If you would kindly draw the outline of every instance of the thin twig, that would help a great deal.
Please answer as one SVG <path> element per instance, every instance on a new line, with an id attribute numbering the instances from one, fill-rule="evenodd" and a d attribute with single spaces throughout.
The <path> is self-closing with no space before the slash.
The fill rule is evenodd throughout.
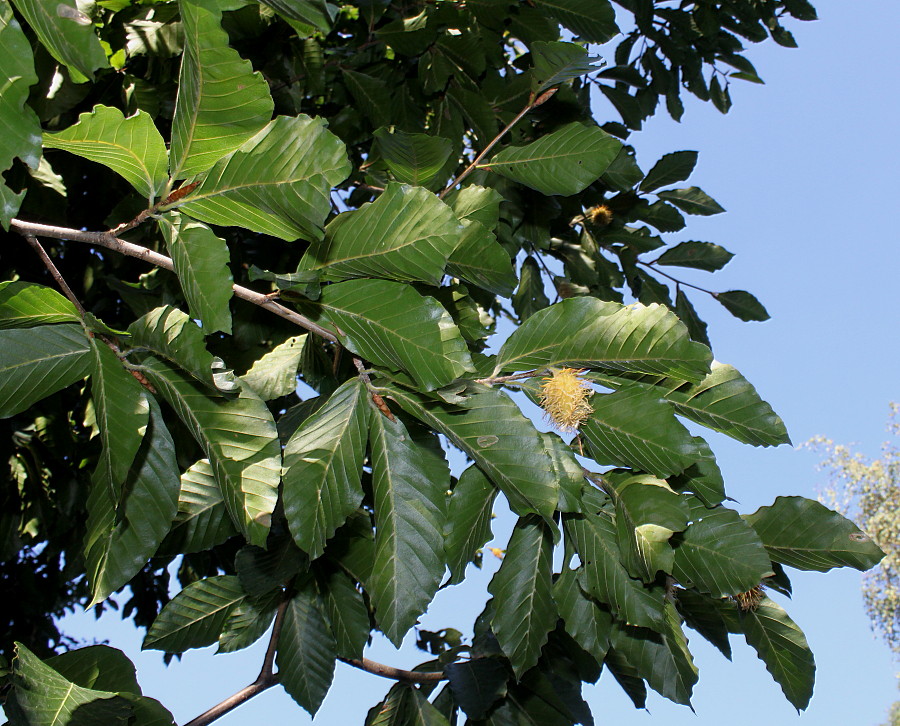
<path id="1" fill-rule="evenodd" d="M 397 420 L 376 388 L 372 383 L 368 372 L 365 367 L 364 363 L 358 356 L 353 356 L 353 362 L 358 371 L 359 377 L 363 382 L 375 406 L 392 422 Z"/>
<path id="2" fill-rule="evenodd" d="M 679 285 L 681 285 L 700 291 L 715 297 L 717 293 L 696 285 L 681 280 L 663 271 L 656 265 L 639 260 L 636 260 L 636 263 L 648 269 L 651 269 Z"/>
<path id="3" fill-rule="evenodd" d="M 339 656 L 338 659 L 354 667 L 375 675 L 407 683 L 434 683 L 449 678 L 442 671 L 436 672 L 421 672 L 405 670 L 373 661 L 367 658 L 357 659 L 344 658 Z"/>
<path id="4" fill-rule="evenodd" d="M 23 233 L 24 237 L 29 244 L 38 254 L 47 269 L 65 295 L 73 304 L 83 319 L 86 314 L 86 311 L 57 268 L 38 240 L 33 234 L 27 233 Z"/>
<path id="5" fill-rule="evenodd" d="M 170 271 L 174 271 L 174 265 L 171 258 L 142 246 L 123 240 L 106 232 L 84 231 L 29 222 L 13 218 L 10 225 L 24 235 L 28 235 L 83 242 L 100 246 L 128 256 L 134 257 Z M 333 342 L 337 342 L 337 336 L 331 331 L 320 326 L 306 317 L 274 301 L 266 295 L 236 284 L 232 286 L 235 296 L 259 306 L 305 329 Z"/>
<path id="6" fill-rule="evenodd" d="M 544 372 L 540 370 L 533 370 L 526 372 L 522 372 L 510 375 L 504 376 L 491 377 L 476 379 L 475 382 L 487 385 L 503 384 L 514 381 L 534 377 Z"/>
<path id="7" fill-rule="evenodd" d="M 529 112 L 546 101 L 558 90 L 555 88 L 546 91 L 536 98 L 530 101 L 488 144 L 475 158 L 463 172 L 449 183 L 439 195 L 442 200 L 452 189 L 458 185 L 469 175 L 475 170 L 481 161 L 493 148 L 509 130 L 510 130 Z"/>
<path id="8" fill-rule="evenodd" d="M 278 642 L 288 605 L 290 601 L 287 589 L 283 598 L 277 610 L 269 642 L 261 670 L 256 680 L 251 684 L 225 699 L 189 722 L 184 726 L 206 726 L 239 706 L 260 693 L 275 685 L 279 682 L 278 675 L 274 673 L 274 665 Z"/>

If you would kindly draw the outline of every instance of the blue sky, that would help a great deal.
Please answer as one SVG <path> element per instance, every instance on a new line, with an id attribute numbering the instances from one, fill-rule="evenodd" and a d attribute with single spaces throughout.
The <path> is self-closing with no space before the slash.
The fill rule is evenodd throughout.
<path id="1" fill-rule="evenodd" d="M 709 105 L 689 104 L 681 125 L 657 115 L 632 139 L 645 172 L 664 153 L 684 149 L 699 150 L 701 159 L 691 181 L 715 197 L 729 212 L 712 218 L 689 218 L 689 227 L 671 241 L 693 239 L 717 242 L 737 255 L 723 273 L 698 273 L 689 279 L 717 290 L 748 289 L 763 301 L 773 318 L 764 324 L 741 323 L 701 294 L 692 298 L 708 323 L 717 359 L 736 365 L 783 417 L 796 445 L 820 433 L 877 457 L 891 400 L 900 400 L 900 287 L 897 283 L 900 263 L 893 213 L 897 208 L 893 180 L 900 165 L 897 125 L 900 7 L 896 0 L 818 0 L 819 22 L 791 25 L 801 47 L 791 51 L 767 42 L 748 53 L 767 85 L 761 87 L 738 81 L 731 86 L 735 107 L 724 117 Z M 816 688 L 810 708 L 798 717 L 750 648 L 733 638 L 733 664 L 688 631 L 701 677 L 693 701 L 696 713 L 651 695 L 648 713 L 635 711 L 615 682 L 606 675 L 585 693 L 598 723 L 691 725 L 727 722 L 732 726 L 767 723 L 815 726 L 880 725 L 891 702 L 900 697 L 889 650 L 872 636 L 859 593 L 859 575 L 849 570 L 823 574 L 793 573 L 794 601 L 779 599 L 806 633 L 818 665 Z M 135 660 L 145 693 L 160 699 L 182 724 L 254 679 L 262 659 L 262 645 L 233 655 L 212 658 L 212 649 L 190 653 L 166 670 L 157 652 L 140 654 L 138 632 L 108 616 L 99 625 L 87 614 L 71 617 L 65 628 L 74 635 L 106 638 Z M 751 512 L 783 493 L 814 497 L 825 478 L 816 471 L 817 455 L 789 448 L 755 449 L 713 434 L 709 439 L 740 512 Z M 389 689 L 390 682 L 339 664 L 334 685 L 315 724 L 361 724 L 365 714 Z M 485 568 L 464 585 L 442 593 L 422 622 L 427 629 L 454 626 L 466 633 L 484 601 L 486 584 L 498 563 L 488 554 Z M 277 687 L 217 722 L 227 726 L 241 726 L 277 719 L 301 726 L 311 719 Z M 409 645 L 399 654 L 385 642 L 375 642 L 368 656 L 399 666 L 410 666 L 427 658 Z M 494 545 L 504 547 L 511 522 L 498 518 Z"/>

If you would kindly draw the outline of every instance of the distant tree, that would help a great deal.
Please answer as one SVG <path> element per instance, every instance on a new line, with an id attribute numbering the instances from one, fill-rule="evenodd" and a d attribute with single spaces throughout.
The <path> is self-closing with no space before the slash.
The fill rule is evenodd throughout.
<path id="1" fill-rule="evenodd" d="M 690 298 L 707 294 L 743 321 L 767 319 L 764 306 L 746 290 L 718 291 L 682 281 L 679 268 L 716 272 L 734 256 L 714 242 L 671 239 L 692 215 L 720 214 L 723 207 L 689 180 L 698 154 L 676 150 L 642 171 L 628 138 L 660 105 L 680 119 L 685 92 L 728 111 L 733 80 L 761 81 L 744 52 L 745 41 L 796 45 L 783 22 L 816 18 L 807 0 L 617 0 L 623 28 L 609 0 L 360 0 L 339 5 L 322 0 L 0 0 L 0 419 L 0 447 L 9 472 L 0 484 L 4 708 L 13 724 L 172 724 L 165 707 L 141 694 L 132 665 L 120 651 L 101 645 L 71 649 L 55 618 L 76 606 L 113 607 L 146 631 L 144 646 L 171 655 L 217 643 L 221 653 L 240 650 L 271 633 L 254 682 L 190 723 L 202 726 L 276 684 L 314 714 L 328 690 L 338 661 L 397 681 L 366 723 L 399 726 L 486 725 L 592 723 L 581 689 L 607 670 L 640 708 L 649 688 L 687 705 L 698 676 L 683 628 L 688 625 L 730 657 L 730 633 L 744 637 L 798 710 L 812 697 L 815 665 L 802 630 L 764 590 L 790 591 L 785 566 L 811 570 L 872 567 L 883 554 L 853 523 L 815 501 L 786 496 L 746 517 L 732 509 L 712 450 L 681 418 L 757 447 L 789 443 L 784 423 L 736 368 L 713 361 L 709 338 Z M 373 630 L 399 645 L 441 587 L 460 583 L 490 537 L 493 504 L 502 495 L 518 520 L 471 634 L 417 632 L 428 660 L 411 672 L 365 659 Z M 506 392 L 516 390 L 543 406 L 557 431 L 540 432 Z M 452 476 L 444 449 L 460 451 L 467 468 Z M 502 317 L 511 333 L 488 342 Z"/>

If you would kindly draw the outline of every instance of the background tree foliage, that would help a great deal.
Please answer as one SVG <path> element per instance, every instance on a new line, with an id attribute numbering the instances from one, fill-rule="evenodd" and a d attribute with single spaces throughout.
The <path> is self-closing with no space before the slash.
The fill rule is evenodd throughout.
<path id="1" fill-rule="evenodd" d="M 115 606 L 147 631 L 144 646 L 170 655 L 216 643 L 222 653 L 242 649 L 272 631 L 263 670 L 244 696 L 280 683 L 310 714 L 318 710 L 338 659 L 398 681 L 366 719 L 371 724 L 441 724 L 592 723 L 580 689 L 607 669 L 640 708 L 648 687 L 687 705 L 697 674 L 683 629 L 686 624 L 730 657 L 730 633 L 744 636 L 798 710 L 811 697 L 815 664 L 801 630 L 762 587 L 790 594 L 785 568 L 872 567 L 883 554 L 854 524 L 814 501 L 786 496 L 746 517 L 729 508 L 724 482 L 701 426 L 760 447 L 789 442 L 783 423 L 734 367 L 713 361 L 706 330 L 687 294 L 709 294 L 741 320 L 765 320 L 765 308 L 745 290 L 710 292 L 678 281 L 677 268 L 720 270 L 733 255 L 715 243 L 662 237 L 685 228 L 685 216 L 722 213 L 712 196 L 688 183 L 697 153 L 675 150 L 643 173 L 627 138 L 662 103 L 678 119 L 685 91 L 728 111 L 730 80 L 760 81 L 742 45 L 767 39 L 793 46 L 783 18 L 815 19 L 807 0 L 668 3 L 600 0 L 327 3 L 323 0 L 62 1 L 0 0 L 1 221 L 5 230 L 0 289 L 0 438 L 9 467 L 0 519 L 4 584 L 18 596 L 4 602 L 5 708 L 13 723 L 171 723 L 163 705 L 141 695 L 131 663 L 107 645 L 72 650 L 53 618 L 76 605 Z M 449 630 L 418 635 L 431 660 L 410 673 L 362 657 L 373 628 L 399 645 L 441 586 L 460 583 L 490 537 L 492 508 L 500 495 L 519 518 L 470 639 Z M 558 424 L 580 430 L 575 439 L 537 430 L 507 391 L 553 404 Z M 610 117 L 594 119 L 591 95 L 607 100 Z M 229 700 L 193 723 L 208 723 L 237 702 Z M 457 477 L 447 465 L 448 451 L 467 464 Z M 173 561 L 180 591 L 168 599 Z"/>

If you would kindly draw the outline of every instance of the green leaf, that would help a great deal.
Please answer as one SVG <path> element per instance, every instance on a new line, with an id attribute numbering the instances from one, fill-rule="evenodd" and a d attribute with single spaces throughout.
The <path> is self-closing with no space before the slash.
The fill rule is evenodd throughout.
<path id="1" fill-rule="evenodd" d="M 333 7 L 324 0 L 260 0 L 262 4 L 270 7 L 284 17 L 310 27 L 311 31 L 317 30 L 326 35 L 331 30 L 332 24 Z"/>
<path id="2" fill-rule="evenodd" d="M 375 560 L 373 573 L 367 585 L 379 625 L 387 637 L 398 647 L 406 633 L 425 610 L 437 591 L 444 571 L 443 532 L 446 520 L 446 492 L 449 487 L 449 470 L 445 460 L 416 443 L 400 421 L 392 421 L 379 413 L 373 413 L 370 419 L 370 439 L 375 520 Z"/>
<path id="3" fill-rule="evenodd" d="M 229 399 L 211 396 L 195 382 L 163 361 L 148 358 L 141 368 L 158 391 L 174 409 L 208 457 L 233 522 L 252 544 L 264 545 L 275 506 L 281 471 L 281 449 L 272 415 L 264 403 L 249 388 L 241 387 L 239 397 Z"/>
<path id="4" fill-rule="evenodd" d="M 91 607 L 128 583 L 156 552 L 160 544 L 169 532 L 177 512 L 180 486 L 174 443 L 164 423 L 158 404 L 151 396 L 149 400 L 149 419 L 141 447 L 123 482 L 124 499 L 120 504 L 110 498 L 107 483 L 95 478 L 87 504 L 88 520 L 85 548 L 86 569 L 92 593 Z"/>
<path id="5" fill-rule="evenodd" d="M 56 323 L 80 323 L 81 319 L 73 304 L 61 294 L 50 288 L 35 284 L 20 281 L 0 282 L 0 329 L 23 328 Z"/>
<path id="6" fill-rule="evenodd" d="M 259 599 L 247 598 L 238 603 L 231 611 L 224 624 L 222 632 L 219 636 L 217 653 L 225 653 L 234 652 L 248 647 L 258 641 L 270 627 L 276 611 L 278 593 Z"/>
<path id="7" fill-rule="evenodd" d="M 358 378 L 345 382 L 317 412 L 305 420 L 288 442 L 284 451 L 283 499 L 286 518 L 296 544 L 314 560 L 320 556 L 328 539 L 360 505 L 363 497 L 361 474 L 366 448 L 366 433 L 371 410 L 366 389 Z"/>
<path id="8" fill-rule="evenodd" d="M 651 169 L 641 183 L 639 189 L 644 192 L 652 192 L 662 187 L 688 179 L 693 171 L 699 154 L 695 151 L 680 151 L 664 155 Z"/>
<path id="9" fill-rule="evenodd" d="M 124 726 L 132 714 L 130 705 L 116 693 L 82 687 L 74 683 L 43 662 L 22 644 L 15 642 L 16 653 L 13 663 L 15 704 L 27 719 L 28 726 L 61 726 L 78 721 L 86 723 L 120 724 Z"/>
<path id="10" fill-rule="evenodd" d="M 423 281 L 436 286 L 440 284 L 448 258 L 460 242 L 459 222 L 450 208 L 425 188 L 391 183 L 375 202 L 363 205 L 359 210 L 341 215 L 328 225 L 324 242 L 311 245 L 301 264 L 301 269 L 322 270 L 324 279 L 343 280 L 360 277 L 377 277 L 400 281 Z"/>
<path id="11" fill-rule="evenodd" d="M 446 269 L 446 273 L 495 294 L 507 297 L 513 293 L 518 281 L 509 255 L 497 241 L 493 233 L 475 219 L 463 221 L 462 239 L 450 255 Z"/>
<path id="12" fill-rule="evenodd" d="M 770 560 L 762 543 L 754 530 L 734 511 L 721 506 L 708 508 L 696 501 L 692 503 L 692 522 L 680 539 L 675 549 L 675 567 L 672 574 L 681 583 L 717 597 L 723 597 L 747 591 L 758 585 L 764 578 L 773 574 Z"/>
<path id="13" fill-rule="evenodd" d="M 76 123 L 57 133 L 45 133 L 43 139 L 44 147 L 64 150 L 81 157 L 104 165 L 121 175 L 144 197 L 149 200 L 154 199 L 167 180 L 167 153 L 165 143 L 150 115 L 140 110 L 126 119 L 120 109 L 97 104 L 92 111 L 80 114 Z"/>
<path id="14" fill-rule="evenodd" d="M 61 324 L 24 329 L 0 330 L 0 418 L 7 418 L 26 409 L 36 402 L 86 377 L 91 371 L 93 360 L 89 343 L 80 325 Z"/>
<path id="15" fill-rule="evenodd" d="M 279 532 L 268 539 L 266 549 L 253 545 L 244 545 L 235 555 L 234 566 L 244 592 L 251 596 L 262 597 L 279 592 L 299 573 L 308 569 L 309 559 L 296 546 L 290 538 Z"/>
<path id="16" fill-rule="evenodd" d="M 160 218 L 160 226 L 182 290 L 188 303 L 191 318 L 200 320 L 204 336 L 220 331 L 230 335 L 233 330 L 229 302 L 232 296 L 233 279 L 229 267 L 230 253 L 225 240 L 217 236 L 204 224 L 176 214 Z"/>
<path id="17" fill-rule="evenodd" d="M 688 642 L 681 628 L 681 620 L 673 604 L 667 601 L 664 608 L 665 616 L 662 629 L 658 632 L 644 628 L 633 628 L 626 626 L 614 627 L 612 633 L 612 645 L 618 654 L 627 660 L 654 690 L 675 703 L 689 705 L 693 687 L 698 679 L 698 672 L 688 648 Z"/>
<path id="18" fill-rule="evenodd" d="M 567 81 L 597 70 L 599 58 L 589 55 L 587 50 L 581 46 L 571 42 L 549 42 L 535 41 L 530 45 L 533 61 L 533 67 L 531 81 L 531 91 L 536 95 L 547 89 L 558 86 Z"/>
<path id="19" fill-rule="evenodd" d="M 827 571 L 835 567 L 848 566 L 864 572 L 879 563 L 886 553 L 851 521 L 816 501 L 797 496 L 779 496 L 771 506 L 761 508 L 744 518 L 756 531 L 773 561 L 802 570 Z"/>
<path id="20" fill-rule="evenodd" d="M 533 256 L 529 255 L 522 262 L 519 284 L 512 297 L 513 308 L 522 322 L 549 306 L 550 302 L 544 290 L 544 283 L 540 266 Z"/>
<path id="21" fill-rule="evenodd" d="M 499 192 L 492 188 L 475 185 L 470 185 L 452 191 L 445 200 L 452 207 L 454 212 L 461 221 L 469 220 L 479 222 L 489 230 L 494 230 L 497 226 L 500 216 L 500 205 L 504 198 Z"/>
<path id="22" fill-rule="evenodd" d="M 81 687 L 110 692 L 123 692 L 141 695 L 141 690 L 136 678 L 135 666 L 121 651 L 106 645 L 94 645 L 64 652 L 46 659 L 43 664 L 51 667 L 59 674 Z"/>
<path id="23" fill-rule="evenodd" d="M 57 60 L 68 68 L 71 80 L 76 83 L 82 83 L 92 78 L 96 69 L 108 67 L 106 55 L 96 34 L 91 19 L 78 9 L 74 0 L 62 0 L 58 2 L 48 2 L 44 0 L 14 0 L 13 4 L 25 19 L 45 49 Z"/>
<path id="24" fill-rule="evenodd" d="M 535 315 L 513 332 L 501 348 L 497 358 L 496 372 L 551 366 L 598 367 L 619 370 L 666 374 L 693 381 L 700 381 L 708 372 L 712 356 L 708 348 L 691 341 L 684 325 L 666 307 L 654 304 L 647 306 L 637 304 L 626 306 L 589 297 L 563 300 Z"/>
<path id="25" fill-rule="evenodd" d="M 686 624 L 699 633 L 722 653 L 730 661 L 732 656 L 729 633 L 738 630 L 733 626 L 737 621 L 737 607 L 733 601 L 714 598 L 691 590 L 678 588 L 676 592 L 676 605 Z"/>
<path id="26" fill-rule="evenodd" d="M 536 512 L 550 521 L 558 501 L 558 484 L 555 477 L 552 459 L 544 449 L 540 435 L 531 423 L 504 393 L 487 387 L 473 386 L 464 402 L 456 406 L 445 406 L 392 386 L 388 392 L 406 411 L 448 438 L 456 446 L 466 453 L 505 495 L 513 511 L 521 516 Z"/>
<path id="27" fill-rule="evenodd" d="M 3 91 L 0 95 L 0 126 L 5 131 L 0 138 L 0 174 L 11 168 L 15 158 L 20 158 L 30 169 L 38 169 L 41 156 L 41 133 L 40 122 L 35 112 L 27 103 L 30 87 L 37 82 L 30 42 L 13 14 L 12 7 L 7 3 L 1 3 L 0 8 L 0 56 L 3 60 L 0 82 Z M 0 176 L 0 223 L 7 231 L 11 219 L 15 216 L 24 197 L 24 192 L 15 195 L 3 182 Z"/>
<path id="28" fill-rule="evenodd" d="M 464 580 L 466 567 L 473 559 L 478 551 L 491 537 L 491 522 L 493 515 L 493 505 L 498 492 L 478 466 L 472 465 L 462 473 L 449 498 L 448 518 L 444 536 L 444 547 L 451 576 L 449 584 L 458 584 Z"/>
<path id="29" fill-rule="evenodd" d="M 596 514 L 566 515 L 563 520 L 567 541 L 572 541 L 583 565 L 579 571 L 579 581 L 583 589 L 598 601 L 608 606 L 614 616 L 629 624 L 659 629 L 663 618 L 663 600 L 661 592 L 645 588 L 640 581 L 631 578 L 622 564 L 616 539 L 615 523 L 609 513 L 603 510 Z"/>
<path id="30" fill-rule="evenodd" d="M 669 542 L 672 535 L 687 528 L 690 515 L 690 509 L 685 498 L 672 491 L 665 481 L 644 475 L 626 477 L 622 480 L 610 476 L 610 491 L 616 506 L 617 534 L 623 563 L 631 576 L 649 583 L 654 581 L 659 570 L 671 574 L 674 564 L 674 553 Z"/>
<path id="31" fill-rule="evenodd" d="M 176 364 L 206 386 L 224 392 L 234 392 L 240 385 L 230 370 L 226 370 L 221 359 L 210 354 L 206 348 L 203 332 L 186 313 L 167 305 L 153 309 L 131 324 L 128 329 L 134 345 L 149 349 L 155 354 Z"/>
<path id="32" fill-rule="evenodd" d="M 782 419 L 773 411 L 770 405 L 761 399 L 753 386 L 732 366 L 713 361 L 710 373 L 698 383 L 685 385 L 683 381 L 654 376 L 605 373 L 593 373 L 589 375 L 590 380 L 612 388 L 638 386 L 670 401 L 678 414 L 716 431 L 722 432 L 739 441 L 757 446 L 774 446 L 791 442 Z"/>
<path id="33" fill-rule="evenodd" d="M 519 519 L 513 531 L 501 565 L 488 586 L 488 590 L 493 596 L 493 611 L 492 628 L 518 679 L 536 663 L 550 631 L 555 625 L 558 615 L 552 595 L 552 536 L 545 523 L 534 517 Z"/>
<path id="34" fill-rule="evenodd" d="M 663 399 L 638 388 L 624 388 L 612 394 L 596 394 L 589 400 L 594 411 L 580 427 L 592 456 L 598 463 L 630 467 L 644 471 L 663 479 L 683 471 L 700 457 L 700 452 L 690 433 L 675 417 L 673 407 Z"/>
<path id="35" fill-rule="evenodd" d="M 694 437 L 702 457 L 690 467 L 676 477 L 669 480 L 670 485 L 680 492 L 688 491 L 694 493 L 708 507 L 713 507 L 726 499 L 724 479 L 713 454 L 707 443 L 699 437 Z"/>
<path id="36" fill-rule="evenodd" d="M 582 512 L 582 487 L 585 482 L 584 469 L 578 461 L 571 445 L 563 441 L 557 433 L 541 433 L 545 448 L 553 460 L 553 472 L 559 486 L 559 501 L 557 509 L 561 512 Z M 526 388 L 526 395 L 531 394 Z"/>
<path id="37" fill-rule="evenodd" d="M 500 698 L 506 695 L 509 676 L 507 668 L 500 659 L 487 657 L 452 663 L 444 668 L 454 699 L 470 719 L 480 719 L 484 717 L 492 705 Z"/>
<path id="38" fill-rule="evenodd" d="M 494 155 L 488 162 L 478 165 L 547 195 L 571 196 L 582 191 L 601 176 L 616 157 L 622 147 L 620 142 L 597 127 L 587 126 L 574 121 L 525 146 L 507 148 Z"/>
<path id="39" fill-rule="evenodd" d="M 222 543 L 238 533 L 231 521 L 220 489 L 217 483 L 208 459 L 201 459 L 181 475 L 177 511 L 171 530 L 161 549 L 161 553 L 184 553 L 201 552 Z"/>
<path id="40" fill-rule="evenodd" d="M 232 609 L 246 597 L 237 577 L 228 575 L 210 577 L 191 583 L 165 605 L 149 629 L 141 648 L 160 650 L 170 653 L 182 653 L 190 649 L 203 647 L 216 642 Z"/>
<path id="41" fill-rule="evenodd" d="M 754 648 L 773 678 L 781 687 L 787 699 L 798 711 L 806 709 L 813 692 L 815 669 L 814 658 L 802 631 L 779 605 L 766 597 L 757 608 L 741 614 L 741 626 L 748 644 Z"/>
<path id="42" fill-rule="evenodd" d="M 698 187 L 688 187 L 690 188 L 662 191 L 657 193 L 658 197 L 669 202 L 687 214 L 705 216 L 715 215 L 726 211 L 718 203 Z"/>
<path id="43" fill-rule="evenodd" d="M 753 295 L 748 292 L 740 290 L 734 290 L 718 293 L 714 293 L 713 297 L 734 316 L 744 321 L 764 321 L 770 318 L 766 309 Z"/>
<path id="44" fill-rule="evenodd" d="M 172 131 L 171 154 L 171 178 L 187 179 L 212 167 L 219 159 L 232 152 L 262 129 L 270 121 L 274 106 L 266 80 L 229 45 L 229 37 L 221 26 L 221 10 L 213 0 L 180 0 L 179 5 L 185 38 Z"/>
<path id="45" fill-rule="evenodd" d="M 564 622 L 566 631 L 584 650 L 595 658 L 598 663 L 602 663 L 608 650 L 613 621 L 609 611 L 600 607 L 583 592 L 578 582 L 577 571 L 565 569 L 554 584 L 553 595 L 561 617 Z"/>
<path id="46" fill-rule="evenodd" d="M 128 474 L 141 443 L 148 424 L 149 406 L 145 391 L 135 378 L 123 368 L 123 363 L 109 347 L 94 337 L 90 341 L 95 366 L 91 374 L 91 395 L 94 405 L 96 421 L 104 445 L 97 469 L 103 469 L 112 503 L 119 499 L 120 486 Z"/>
<path id="47" fill-rule="evenodd" d="M 677 290 L 674 311 L 686 326 L 689 332 L 691 339 L 708 347 L 712 347 L 707 334 L 707 325 L 699 316 L 688 298 L 679 285 Z"/>
<path id="48" fill-rule="evenodd" d="M 370 634 L 370 621 L 368 609 L 361 593 L 347 574 L 340 570 L 336 570 L 320 581 L 320 589 L 326 614 L 335 638 L 337 655 L 343 658 L 361 659 Z"/>
<path id="49" fill-rule="evenodd" d="M 541 11 L 550 15 L 584 40 L 594 43 L 605 43 L 619 33 L 615 20 L 615 12 L 611 4 L 606 0 L 537 0 L 535 4 Z"/>
<path id="50" fill-rule="evenodd" d="M 301 115 L 295 118 L 280 115 L 234 152 L 218 161 L 199 186 L 184 199 L 182 209 L 186 214 L 211 224 L 242 227 L 289 241 L 299 238 L 321 240 L 324 221 L 330 210 L 330 190 L 349 175 L 350 167 L 343 142 L 326 130 L 326 122 L 320 118 L 314 119 Z"/>
<path id="51" fill-rule="evenodd" d="M 241 378 L 245 384 L 249 385 L 263 400 L 272 400 L 295 392 L 297 385 L 297 373 L 307 335 L 293 336 L 276 346 L 256 361 L 253 365 Z"/>
<path id="52" fill-rule="evenodd" d="M 722 247 L 714 243 L 694 241 L 687 241 L 678 244 L 664 252 L 654 263 L 661 265 L 685 267 L 713 272 L 721 269 L 732 259 L 734 255 Z"/>
<path id="53" fill-rule="evenodd" d="M 450 140 L 441 137 L 409 133 L 399 130 L 390 130 L 381 127 L 374 134 L 379 152 L 396 180 L 400 182 L 420 186 L 427 186 L 440 173 L 452 152 L 452 144 Z"/>
<path id="54" fill-rule="evenodd" d="M 327 620 L 321 608 L 312 586 L 308 583 L 300 588 L 288 604 L 278 646 L 276 659 L 280 681 L 290 696 L 314 717 L 332 682 L 334 671 L 336 644 Z"/>
<path id="55" fill-rule="evenodd" d="M 378 365 L 406 371 L 426 390 L 441 388 L 474 368 L 464 340 L 448 313 L 434 298 L 422 296 L 409 286 L 400 283 L 380 280 L 357 280 L 326 286 L 317 302 L 297 302 L 301 310 L 343 332 L 337 336 L 341 343 L 352 352 Z"/>
<path id="56" fill-rule="evenodd" d="M 385 81 L 366 74 L 347 69 L 342 69 L 342 77 L 346 87 L 359 108 L 370 121 L 371 125 L 376 128 L 389 124 L 391 100 L 391 93 Z"/>

